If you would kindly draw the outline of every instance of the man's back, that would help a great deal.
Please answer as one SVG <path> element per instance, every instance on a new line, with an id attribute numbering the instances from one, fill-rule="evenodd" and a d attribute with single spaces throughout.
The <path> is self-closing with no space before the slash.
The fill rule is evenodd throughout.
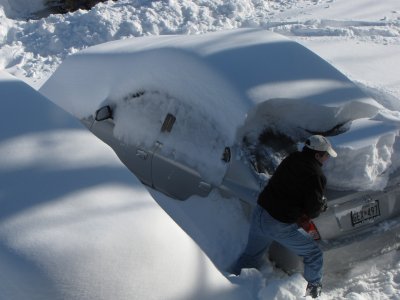
<path id="1" fill-rule="evenodd" d="M 272 215 L 276 219 L 285 223 L 295 223 L 299 218 L 305 214 L 314 218 L 315 211 L 319 211 L 319 207 L 326 183 L 326 179 L 322 172 L 320 163 L 307 151 L 301 152 L 294 152 L 284 159 L 275 172 L 264 190 L 259 196 L 258 203 Z"/>

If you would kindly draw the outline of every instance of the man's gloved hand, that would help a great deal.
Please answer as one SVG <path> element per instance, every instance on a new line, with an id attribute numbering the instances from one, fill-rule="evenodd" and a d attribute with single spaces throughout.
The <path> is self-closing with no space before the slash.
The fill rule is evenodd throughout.
<path id="1" fill-rule="evenodd" d="M 304 215 L 298 219 L 297 222 L 298 226 L 302 228 L 307 232 L 308 232 L 308 229 L 309 231 L 311 225 L 310 224 L 311 219 L 306 215 Z"/>
<path id="2" fill-rule="evenodd" d="M 314 240 L 320 240 L 321 238 L 315 225 L 312 221 L 307 215 L 302 215 L 297 221 L 298 226 L 304 229 L 304 231 L 310 235 Z"/>

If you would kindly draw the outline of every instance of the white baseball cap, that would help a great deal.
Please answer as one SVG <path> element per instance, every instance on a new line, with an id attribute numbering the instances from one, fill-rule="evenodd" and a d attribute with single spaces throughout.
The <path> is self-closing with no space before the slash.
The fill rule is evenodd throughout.
<path id="1" fill-rule="evenodd" d="M 321 135 L 312 135 L 306 140 L 305 145 L 308 148 L 317 151 L 324 151 L 328 153 L 331 157 L 337 157 L 337 152 L 333 149 L 331 144 L 328 139 Z"/>

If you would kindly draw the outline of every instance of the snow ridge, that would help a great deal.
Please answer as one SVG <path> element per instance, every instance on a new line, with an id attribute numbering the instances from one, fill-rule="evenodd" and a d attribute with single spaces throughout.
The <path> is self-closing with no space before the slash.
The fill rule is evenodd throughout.
<path id="1" fill-rule="evenodd" d="M 273 22 L 265 25 L 266 28 L 272 31 L 286 35 L 291 35 L 301 37 L 322 37 L 326 36 L 335 37 L 346 37 L 363 41 L 371 41 L 376 43 L 391 44 L 399 44 L 400 24 L 399 20 L 388 21 L 384 20 L 372 22 L 370 21 L 357 21 L 351 20 L 347 21 L 339 20 L 322 19 L 320 20 L 308 20 L 301 22 Z"/>

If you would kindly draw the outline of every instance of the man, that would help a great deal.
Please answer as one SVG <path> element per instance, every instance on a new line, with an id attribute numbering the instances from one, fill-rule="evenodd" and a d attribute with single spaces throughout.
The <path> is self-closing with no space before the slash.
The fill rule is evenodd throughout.
<path id="1" fill-rule="evenodd" d="M 304 264 L 304 277 L 308 282 L 306 293 L 316 299 L 321 293 L 321 288 L 323 257 L 322 252 L 311 236 L 299 230 L 299 224 L 307 220 L 318 217 L 321 212 L 326 210 L 327 204 L 324 195 L 326 180 L 321 168 L 328 158 L 337 156 L 330 143 L 326 138 L 320 135 L 313 135 L 307 139 L 301 152 L 294 152 L 284 159 L 278 167 L 265 188 L 259 196 L 257 205 L 254 211 L 247 245 L 245 251 L 239 259 L 235 267 L 234 273 L 238 274 L 241 268 L 259 267 L 264 253 L 269 247 L 272 241 L 276 241 L 303 258 Z"/>

